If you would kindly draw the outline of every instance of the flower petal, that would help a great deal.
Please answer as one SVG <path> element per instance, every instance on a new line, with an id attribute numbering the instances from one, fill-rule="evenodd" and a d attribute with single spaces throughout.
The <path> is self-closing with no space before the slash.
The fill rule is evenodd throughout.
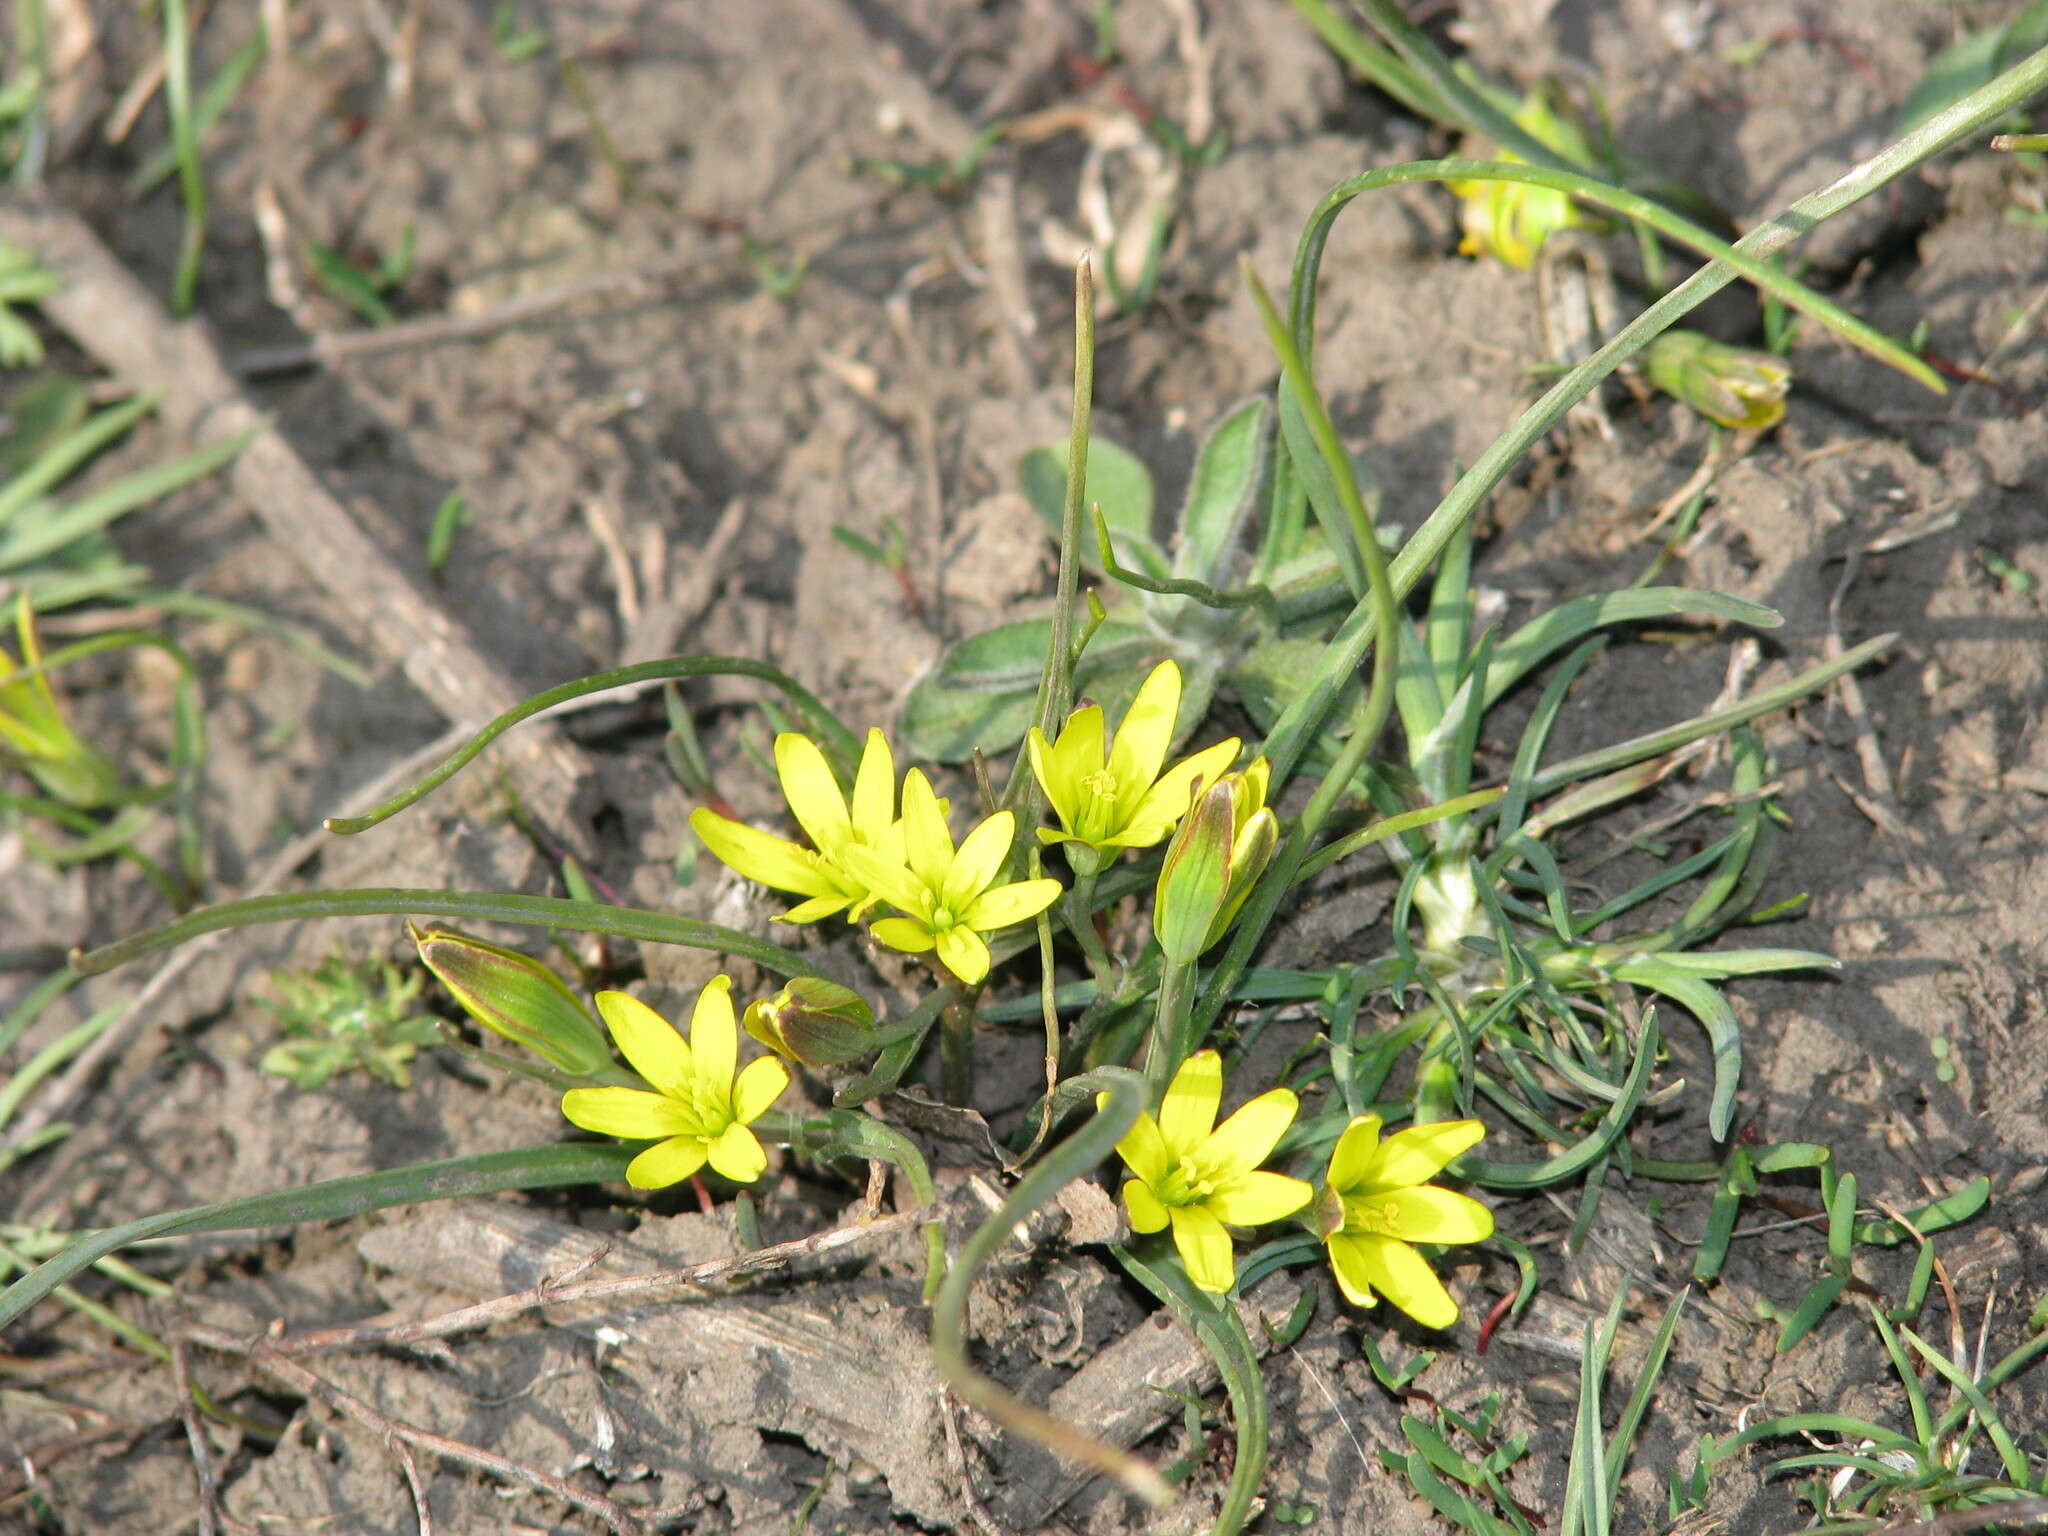
<path id="1" fill-rule="evenodd" d="M 935 947 L 934 936 L 926 925 L 913 919 L 896 917 L 878 920 L 871 926 L 870 933 L 875 940 L 889 948 L 906 953 L 926 953 Z"/>
<path id="2" fill-rule="evenodd" d="M 625 1087 L 571 1088 L 563 1096 L 561 1107 L 564 1117 L 581 1129 L 632 1140 L 666 1137 L 693 1130 L 694 1123 L 680 1103 L 658 1094 Z"/>
<path id="3" fill-rule="evenodd" d="M 703 987 L 695 1004 L 690 1029 L 690 1047 L 694 1064 L 693 1075 L 700 1087 L 729 1102 L 737 1061 L 737 1026 L 731 998 L 731 978 L 719 974 Z"/>
<path id="4" fill-rule="evenodd" d="M 812 923 L 846 910 L 852 905 L 851 898 L 843 895 L 813 897 L 771 920 L 795 925 Z"/>
<path id="5" fill-rule="evenodd" d="M 1253 1170 L 1265 1161 L 1298 1112 L 1297 1095 L 1285 1088 L 1275 1088 L 1250 1100 L 1225 1121 L 1194 1152 L 1195 1159 L 1216 1178 Z"/>
<path id="6" fill-rule="evenodd" d="M 1133 1178 L 1124 1183 L 1122 1193 L 1132 1229 L 1141 1234 L 1151 1234 L 1164 1230 L 1170 1221 L 1167 1209 L 1161 1204 L 1145 1181 Z"/>
<path id="7" fill-rule="evenodd" d="M 1191 1280 L 1199 1289 L 1213 1293 L 1228 1292 L 1235 1278 L 1232 1240 L 1218 1218 L 1202 1206 L 1179 1206 L 1168 1209 L 1175 1245 Z"/>
<path id="8" fill-rule="evenodd" d="M 1114 780 L 1119 803 L 1133 803 L 1158 776 L 1174 734 L 1182 688 L 1178 665 L 1169 658 L 1156 665 L 1146 678 L 1118 726 L 1107 765 Z"/>
<path id="9" fill-rule="evenodd" d="M 999 811 L 980 822 L 961 843 L 939 888 L 939 901 L 957 914 L 970 906 L 995 881 L 1014 839 L 1015 817 L 1010 811 Z"/>
<path id="10" fill-rule="evenodd" d="M 1367 1174 L 1368 1188 L 1387 1189 L 1426 1183 L 1440 1173 L 1448 1163 L 1481 1140 L 1485 1134 L 1483 1122 L 1468 1119 L 1408 1127 L 1384 1140 Z"/>
<path id="11" fill-rule="evenodd" d="M 905 913 L 920 915 L 930 910 L 930 892 L 918 876 L 906 865 L 857 844 L 847 844 L 839 852 L 850 877 L 874 896 L 878 896 Z"/>
<path id="12" fill-rule="evenodd" d="M 1304 1208 L 1313 1194 L 1313 1188 L 1305 1181 L 1269 1171 L 1252 1171 L 1219 1187 L 1205 1202 L 1207 1209 L 1225 1223 L 1237 1226 L 1256 1226 L 1280 1220 Z"/>
<path id="13" fill-rule="evenodd" d="M 680 1182 L 698 1172 L 706 1160 L 707 1147 L 703 1137 L 689 1135 L 673 1137 L 641 1152 L 629 1164 L 626 1171 L 629 1184 L 639 1189 L 659 1189 Z"/>
<path id="14" fill-rule="evenodd" d="M 1117 1153 L 1135 1175 L 1149 1185 L 1155 1185 L 1163 1181 L 1171 1161 L 1158 1124 L 1151 1115 L 1141 1112 L 1131 1128 L 1117 1145 Z M 1098 1107 L 1107 1100 L 1107 1093 L 1098 1096 Z"/>
<path id="15" fill-rule="evenodd" d="M 783 1063 L 775 1057 L 765 1056 L 755 1060 L 739 1073 L 732 1090 L 733 1115 L 736 1122 L 746 1124 L 753 1122 L 775 1102 L 790 1084 L 790 1075 Z"/>
<path id="16" fill-rule="evenodd" d="M 1333 1273 L 1344 1297 L 1356 1306 L 1369 1307 L 1376 1305 L 1377 1298 L 1372 1288 L 1371 1278 L 1360 1254 L 1360 1238 L 1339 1234 L 1333 1234 L 1326 1239 L 1326 1246 Z"/>
<path id="17" fill-rule="evenodd" d="M 978 935 L 964 925 L 956 925 L 937 932 L 934 937 L 937 955 L 942 964 L 961 981 L 974 986 L 985 979 L 991 966 L 991 956 L 987 945 Z"/>
<path id="18" fill-rule="evenodd" d="M 1449 1327 L 1457 1318 L 1457 1306 L 1422 1256 L 1406 1243 L 1374 1234 L 1349 1235 L 1357 1253 L 1358 1263 L 1371 1287 L 1423 1326 L 1439 1329 Z"/>
<path id="19" fill-rule="evenodd" d="M 798 733 L 784 732 L 775 737 L 774 754 L 781 788 L 793 814 L 815 848 L 827 854 L 852 838 L 853 830 L 842 791 L 821 750 L 810 739 Z"/>
<path id="20" fill-rule="evenodd" d="M 806 896 L 843 895 L 820 867 L 816 856 L 799 845 L 721 816 L 701 806 L 690 815 L 690 826 L 713 855 L 743 877 L 780 890 Z"/>
<path id="21" fill-rule="evenodd" d="M 1190 1056 L 1181 1066 L 1165 1092 L 1158 1118 L 1170 1158 L 1186 1156 L 1208 1138 L 1213 1128 L 1222 1093 L 1223 1079 L 1221 1056 L 1214 1050 L 1202 1050 Z"/>
<path id="22" fill-rule="evenodd" d="M 1453 1244 L 1479 1242 L 1493 1235 L 1495 1223 L 1492 1211 L 1480 1202 L 1457 1192 L 1431 1185 L 1394 1189 L 1370 1197 L 1374 1205 L 1391 1209 L 1393 1225 L 1403 1240 L 1414 1243 Z"/>
<path id="23" fill-rule="evenodd" d="M 906 858 L 909 869 L 935 893 L 941 888 L 952 864 L 954 847 L 945 814 L 922 769 L 912 768 L 906 777 L 902 795 Z"/>
<path id="24" fill-rule="evenodd" d="M 985 891 L 967 909 L 962 918 L 967 927 L 983 932 L 991 932 L 1034 917 L 1058 900 L 1063 888 L 1056 879 L 1036 879 L 1008 883 Z"/>
<path id="25" fill-rule="evenodd" d="M 851 812 L 854 835 L 867 846 L 875 846 L 878 838 L 884 836 L 895 821 L 896 782 L 893 752 L 880 729 L 870 728 L 854 783 Z"/>
<path id="26" fill-rule="evenodd" d="M 715 1171 L 733 1182 L 743 1184 L 755 1182 L 766 1168 L 766 1155 L 755 1133 L 744 1124 L 734 1123 L 706 1147 L 708 1160 Z"/>
<path id="27" fill-rule="evenodd" d="M 1382 1121 L 1378 1115 L 1368 1114 L 1352 1119 L 1340 1137 L 1333 1151 L 1327 1174 L 1328 1186 L 1342 1194 L 1361 1187 L 1372 1168 L 1378 1149 Z"/>
<path id="28" fill-rule="evenodd" d="M 596 1006 L 628 1063 L 658 1092 L 679 1099 L 685 1096 L 684 1085 L 693 1077 L 694 1060 L 690 1047 L 664 1018 L 638 999 L 618 990 L 597 993 Z"/>
<path id="29" fill-rule="evenodd" d="M 1152 846 L 1165 837 L 1190 807 L 1197 783 L 1210 785 L 1230 769 L 1241 748 L 1240 738 L 1229 738 L 1182 761 L 1158 779 L 1133 809 L 1118 840 L 1118 845 L 1139 848 Z"/>

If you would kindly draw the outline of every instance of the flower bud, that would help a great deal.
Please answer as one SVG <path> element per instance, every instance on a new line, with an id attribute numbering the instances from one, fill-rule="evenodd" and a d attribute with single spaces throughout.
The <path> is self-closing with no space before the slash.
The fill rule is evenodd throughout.
<path id="1" fill-rule="evenodd" d="M 772 998 L 757 1000 L 746 1008 L 742 1021 L 746 1032 L 780 1055 L 815 1069 L 837 1066 L 860 1057 L 876 1047 L 872 1010 L 856 993 L 821 978 L 796 977 Z"/>
<path id="2" fill-rule="evenodd" d="M 1475 180 L 1446 183 L 1461 200 L 1463 237 L 1459 248 L 1462 254 L 1493 257 L 1515 270 L 1531 267 L 1552 234 L 1573 227 L 1597 227 L 1563 191 L 1522 182 Z M 1533 92 L 1513 117 L 1514 123 L 1574 166 L 1590 165 L 1594 159 L 1581 128 L 1569 117 L 1554 108 L 1544 91 Z M 1523 157 L 1501 149 L 1491 158 L 1517 164 Z"/>
<path id="3" fill-rule="evenodd" d="M 1728 346 L 1696 331 L 1670 330 L 1657 337 L 1644 352 L 1644 368 L 1651 383 L 1721 426 L 1761 431 L 1781 420 L 1792 375 L 1783 360 L 1772 354 Z"/>
<path id="4" fill-rule="evenodd" d="M 1222 939 L 1278 845 L 1278 821 L 1264 802 L 1270 764 L 1262 756 L 1242 771 L 1223 775 L 1212 785 L 1198 791 L 1194 805 L 1181 823 L 1163 859 L 1153 914 L 1155 934 L 1168 959 L 1177 964 L 1191 963 Z"/>
<path id="5" fill-rule="evenodd" d="M 603 1031 L 557 974 L 535 959 L 450 929 L 409 926 L 421 959 L 477 1023 L 511 1042 L 529 1049 L 572 1078 L 611 1078 L 616 1072 Z"/>
<path id="6" fill-rule="evenodd" d="M 118 789 L 118 776 L 106 756 L 76 736 L 61 711 L 47 673 L 23 677 L 18 674 L 41 665 L 43 657 L 28 596 L 23 593 L 17 611 L 17 628 L 23 659 L 19 668 L 9 665 L 4 648 L 0 648 L 0 724 L 0 763 L 11 760 L 31 775 L 50 796 L 70 806 L 90 810 L 107 804 Z"/>

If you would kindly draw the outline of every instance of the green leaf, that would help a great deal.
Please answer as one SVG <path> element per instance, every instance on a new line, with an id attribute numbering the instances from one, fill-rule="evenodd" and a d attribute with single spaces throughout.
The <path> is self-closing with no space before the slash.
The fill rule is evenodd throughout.
<path id="1" fill-rule="evenodd" d="M 1283 380 L 1279 390 L 1279 424 L 1285 450 L 1294 473 L 1306 495 L 1327 544 L 1355 598 L 1362 598 L 1366 589 L 1365 571 L 1336 484 L 1315 442 L 1294 390 Z M 1373 526 L 1379 525 L 1382 494 L 1377 478 L 1352 455 L 1354 474 Z"/>
<path id="2" fill-rule="evenodd" d="M 1247 650 L 1223 679 L 1236 693 L 1240 703 L 1261 731 L 1269 731 L 1310 675 L 1325 649 L 1319 641 L 1278 638 L 1262 641 Z M 1335 709 L 1337 719 L 1351 718 L 1362 699 L 1362 685 L 1354 675 L 1342 685 Z"/>
<path id="3" fill-rule="evenodd" d="M 1487 681 L 1486 703 L 1489 707 L 1554 652 L 1606 626 L 1688 614 L 1718 618 L 1759 628 L 1778 628 L 1784 620 L 1768 607 L 1718 593 L 1675 587 L 1661 587 L 1599 594 L 1566 601 L 1520 628 L 1498 645 Z"/>
<path id="4" fill-rule="evenodd" d="M 95 1233 L 46 1261 L 0 1293 L 0 1327 L 11 1322 L 69 1278 L 126 1245 L 152 1238 L 252 1229 L 338 1219 L 396 1205 L 517 1190 L 608 1181 L 620 1177 L 638 1146 L 557 1143 L 413 1165 L 336 1179 L 262 1195 L 143 1218 Z"/>
<path id="5" fill-rule="evenodd" d="M 1680 1005 L 1698 1020 L 1708 1035 L 1712 1057 L 1714 1080 L 1709 1112 L 1709 1130 L 1716 1140 L 1726 1139 L 1731 1125 L 1742 1060 L 1739 1021 L 1719 992 L 1705 981 L 1672 968 L 1657 957 L 1619 966 L 1613 972 L 1614 978 L 1644 987 Z"/>
<path id="6" fill-rule="evenodd" d="M 1270 421 L 1268 405 L 1263 397 L 1256 397 L 1233 408 L 1212 429 L 1199 454 L 1175 538 L 1174 573 L 1179 577 L 1222 586 L 1230 574 L 1225 563 L 1254 507 L 1264 474 Z"/>
<path id="7" fill-rule="evenodd" d="M 909 691 L 898 726 L 903 743 L 913 756 L 940 762 L 964 761 L 977 747 L 986 752 L 1004 750 L 1021 740 L 1032 720 L 1039 680 L 1050 641 L 1050 621 L 1032 620 L 1003 625 L 968 638 L 951 648 Z M 1074 673 L 1075 694 L 1087 693 L 1113 715 L 1126 707 L 1150 668 L 1171 653 L 1166 643 L 1135 626 L 1112 621 L 1097 627 Z"/>
<path id="8" fill-rule="evenodd" d="M 1083 505 L 1099 504 L 1121 555 L 1149 575 L 1162 578 L 1170 574 L 1169 564 L 1153 537 L 1154 488 L 1150 472 L 1132 452 L 1100 436 L 1090 435 Z M 1067 470 L 1067 443 L 1031 450 L 1020 461 L 1019 474 L 1025 494 L 1057 539 L 1063 525 Z"/>

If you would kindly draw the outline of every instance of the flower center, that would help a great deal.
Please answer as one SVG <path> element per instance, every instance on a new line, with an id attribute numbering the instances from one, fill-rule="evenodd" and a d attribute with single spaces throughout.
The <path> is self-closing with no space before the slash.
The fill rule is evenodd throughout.
<path id="1" fill-rule="evenodd" d="M 1362 1233 L 1396 1238 L 1400 1237 L 1400 1208 L 1397 1202 L 1386 1200 L 1347 1199 L 1344 1203 L 1344 1230 L 1353 1233 Z"/>
<path id="2" fill-rule="evenodd" d="M 1182 1157 L 1166 1174 L 1155 1193 L 1161 1204 L 1170 1207 L 1182 1207 L 1201 1204 L 1215 1193 L 1216 1181 L 1210 1171 L 1197 1165 L 1191 1158 Z"/>
<path id="3" fill-rule="evenodd" d="M 1093 840 L 1111 836 L 1117 829 L 1117 804 L 1118 784 L 1115 774 L 1106 767 L 1081 777 L 1080 784 L 1085 794 L 1084 802 L 1079 808 L 1079 825 L 1072 830 L 1085 839 Z"/>
<path id="4" fill-rule="evenodd" d="M 935 931 L 944 931 L 957 925 L 959 919 L 949 907 L 942 904 L 934 907 L 929 925 Z"/>

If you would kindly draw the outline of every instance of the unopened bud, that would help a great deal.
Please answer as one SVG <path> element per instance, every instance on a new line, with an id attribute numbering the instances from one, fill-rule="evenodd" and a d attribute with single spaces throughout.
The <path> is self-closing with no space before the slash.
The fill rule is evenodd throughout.
<path id="1" fill-rule="evenodd" d="M 776 1053 L 815 1069 L 841 1065 L 868 1053 L 880 1043 L 875 1036 L 873 1010 L 853 991 L 820 978 L 800 977 L 791 980 L 776 996 L 749 1004 L 742 1019 L 747 1032 Z"/>
<path id="2" fill-rule="evenodd" d="M 1733 347 L 1691 330 L 1671 330 L 1657 337 L 1644 352 L 1644 368 L 1651 383 L 1723 427 L 1757 430 L 1769 428 L 1782 418 L 1792 377 L 1791 369 L 1774 354 Z"/>
<path id="3" fill-rule="evenodd" d="M 554 971 L 531 957 L 450 929 L 408 927 L 421 959 L 477 1024 L 533 1052 L 572 1078 L 609 1078 L 616 1073 L 602 1028 Z"/>
<path id="4" fill-rule="evenodd" d="M 1179 826 L 1165 854 L 1155 897 L 1154 930 L 1163 951 L 1174 964 L 1189 964 L 1222 939 L 1278 845 L 1278 821 L 1264 802 L 1270 767 L 1262 756 L 1242 771 L 1221 776 L 1213 785 L 1198 791 L 1194 805 Z"/>

